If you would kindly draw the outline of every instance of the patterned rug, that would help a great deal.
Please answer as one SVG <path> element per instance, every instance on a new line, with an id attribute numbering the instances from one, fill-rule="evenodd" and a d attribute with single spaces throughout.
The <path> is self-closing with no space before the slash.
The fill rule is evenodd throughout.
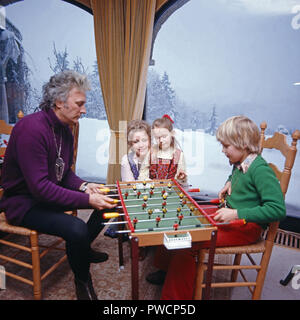
<path id="1" fill-rule="evenodd" d="M 107 262 L 91 265 L 91 272 L 95 290 L 100 300 L 131 300 L 131 272 L 130 249 L 130 242 L 123 242 L 124 260 L 124 269 L 119 270 L 118 242 L 116 239 L 112 239 L 103 235 L 105 231 L 105 228 L 93 243 L 93 248 L 109 253 L 109 258 Z M 73 276 L 67 261 L 66 261 L 60 266 L 42 282 L 42 294 L 44 300 L 76 300 Z M 155 247 L 148 247 L 146 259 L 139 262 L 139 298 L 142 300 L 159 300 L 162 287 L 149 284 L 145 279 L 146 274 L 157 270 L 152 265 Z M 0 300 L 29 300 L 33 299 L 32 290 L 31 286 L 6 276 L 6 290 L 0 290 Z M 56 251 L 45 256 L 41 261 L 41 269 L 43 273 L 53 262 L 53 260 L 57 260 L 59 255 L 62 256 L 62 252 Z M 230 299 L 230 288 L 219 288 L 217 289 L 212 289 L 212 299 L 219 300 L 226 300 Z M 4 265 L 7 270 L 17 270 L 18 274 L 24 276 L 31 278 L 31 271 L 12 264 Z M 53 240 L 52 236 L 40 235 L 40 244 Z M 86 221 L 88 218 L 90 211 L 82 211 L 79 212 L 79 217 Z M 221 281 L 229 276 L 227 272 L 218 272 L 216 276 Z M 24 254 L 23 260 L 30 262 L 30 254 Z M 223 261 L 229 257 L 218 257 Z M 0 254 L 4 249 L 0 245 Z M 24 241 L 24 237 L 22 237 L 20 241 Z M 0 261 L 1 265 L 3 261 Z"/>

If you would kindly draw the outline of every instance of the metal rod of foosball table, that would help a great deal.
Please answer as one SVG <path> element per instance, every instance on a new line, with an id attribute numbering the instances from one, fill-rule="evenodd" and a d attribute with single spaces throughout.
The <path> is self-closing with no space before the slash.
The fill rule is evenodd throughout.
<path id="1" fill-rule="evenodd" d="M 108 194 L 109 197 L 119 197 L 119 194 Z"/>
<path id="2" fill-rule="evenodd" d="M 135 188 L 137 189 L 133 191 L 135 192 L 140 190 L 144 190 L 144 192 L 146 192 L 146 188 L 140 187 L 142 188 Z M 117 185 L 104 185 L 100 187 L 100 189 L 104 189 L 109 186 L 114 186 L 114 187 Z M 132 191 L 132 188 L 124 188 L 126 189 L 121 189 L 126 192 L 128 189 L 128 191 Z M 110 191 L 118 191 L 118 189 L 116 188 L 112 189 L 108 190 Z M 159 186 L 155 187 L 156 189 L 159 188 L 164 188 L 162 187 Z M 156 193 L 161 193 L 159 192 L 153 192 Z M 147 189 L 149 189 L 148 187 Z"/>
<path id="3" fill-rule="evenodd" d="M 137 192 L 135 192 L 127 195 L 134 196 L 141 196 L 146 195 L 148 196 L 149 194 L 150 193 L 144 190 L 144 192 L 140 192 L 140 194 L 137 194 Z M 152 195 L 155 194 L 166 194 L 159 191 L 154 191 L 153 190 Z M 126 191 L 124 194 L 125 196 Z M 175 192 L 174 190 L 173 192 Z"/>
<path id="4" fill-rule="evenodd" d="M 106 219 L 116 218 L 120 216 L 125 216 L 125 213 L 111 212 L 107 213 L 103 213 L 103 218 Z M 171 212 L 178 212 L 177 208 L 175 211 L 175 209 L 173 210 L 168 210 L 165 212 L 164 212 L 161 210 L 156 211 L 151 214 L 157 215 L 155 214 L 160 215 L 158 214 L 166 215 Z M 141 211 L 141 212 L 128 213 L 129 217 L 131 214 L 132 216 L 139 215 L 144 215 L 148 213 L 149 215 L 149 213 L 145 211 Z M 212 216 L 216 214 L 214 212 L 213 214 L 201 215 L 194 215 L 194 217 L 201 217 Z M 181 209 L 180 213 L 181 212 L 189 212 L 190 214 L 191 210 L 189 209 Z M 217 207 L 213 206 L 211 207 L 207 207 L 204 209 L 214 209 Z"/>
<path id="5" fill-rule="evenodd" d="M 140 204 L 136 205 L 131 205 L 125 207 L 127 208 L 139 207 L 142 205 Z M 175 202 L 169 202 L 171 203 L 167 203 L 167 205 L 171 205 L 175 204 L 179 205 L 181 203 Z M 145 207 L 158 206 L 158 204 L 147 204 L 147 206 Z M 114 208 L 119 209 L 123 207 L 121 206 L 118 206 Z"/>
<path id="6" fill-rule="evenodd" d="M 212 199 L 208 200 L 195 200 L 198 204 L 202 205 L 207 204 L 220 204 L 221 201 L 218 199 Z M 154 198 L 150 197 L 146 200 L 164 200 L 178 198 L 178 196 L 167 196 L 166 199 L 162 199 L 161 197 L 157 198 Z M 136 198 L 134 199 L 124 199 L 125 202 L 134 201 L 138 200 Z M 143 200 L 143 197 L 142 199 L 143 194 L 141 194 L 139 200 Z M 183 200 L 185 196 L 183 196 L 182 198 Z"/>
<path id="7" fill-rule="evenodd" d="M 145 232 L 154 231 L 173 230 L 175 231 L 173 227 L 158 227 L 156 228 L 150 228 L 138 229 L 134 230 L 134 234 L 136 232 Z M 179 226 L 177 230 L 185 228 L 198 228 L 205 225 L 189 225 L 185 226 Z M 115 232 L 118 233 L 129 233 L 133 231 L 129 230 L 119 230 Z M 205 226 L 211 226 L 211 224 L 207 225 Z"/>
<path id="8" fill-rule="evenodd" d="M 178 199 L 178 196 L 170 196 L 166 197 L 166 199 L 158 198 L 147 198 L 147 200 L 163 200 L 172 199 L 176 199 L 174 198 Z M 125 202 L 140 200 L 143 200 L 143 198 L 138 199 L 134 198 L 136 199 L 124 199 Z"/>
<path id="9" fill-rule="evenodd" d="M 177 231 L 181 229 L 190 228 L 194 228 L 207 227 L 214 226 L 211 224 L 199 224 L 195 225 L 189 225 L 183 226 L 185 225 L 179 225 L 177 229 L 178 230 L 174 230 L 174 227 L 163 227 L 138 229 L 134 230 L 134 234 L 136 232 L 145 232 L 154 231 L 171 230 Z M 245 219 L 239 219 L 234 221 L 228 222 L 217 222 L 216 224 L 217 226 L 224 225 L 234 224 L 238 225 L 239 224 L 243 224 L 247 223 L 243 220 Z M 115 232 L 118 233 L 129 233 L 133 231 L 129 230 L 119 230 Z"/>
<path id="10" fill-rule="evenodd" d="M 200 216 L 185 216 L 181 219 L 178 217 L 172 217 L 162 218 L 158 221 L 155 219 L 145 219 L 136 221 L 139 223 L 150 222 L 156 222 L 160 223 L 162 221 L 177 220 L 181 221 L 185 219 L 196 218 Z M 125 224 L 128 222 L 126 221 L 115 221 L 113 222 L 108 222 L 102 224 L 104 225 L 108 225 L 121 224 Z"/>
<path id="11" fill-rule="evenodd" d="M 198 225 L 194 225 L 178 226 L 177 230 L 173 230 L 175 229 L 171 226 L 169 227 L 164 227 L 150 228 L 138 229 L 134 230 L 134 232 L 142 232 L 155 231 L 172 230 L 177 231 L 181 229 L 192 228 L 198 228 L 203 227 L 212 226 L 212 224 L 196 224 Z M 119 230 L 115 232 L 118 233 L 128 233 L 133 232 L 130 230 Z"/>
<path id="12" fill-rule="evenodd" d="M 153 188 L 150 187 L 150 189 L 166 189 L 166 187 L 169 191 L 173 191 L 172 190 L 173 185 L 171 186 L 166 185 L 164 186 L 159 185 L 159 183 L 151 182 L 152 181 L 147 181 L 145 185 L 141 186 L 138 188 L 136 188 L 136 190 L 140 190 L 144 189 L 145 192 L 147 188 L 148 189 L 149 189 L 148 185 L 146 189 L 146 187 L 147 183 L 149 186 L 149 184 L 153 185 Z M 106 192 L 117 191 L 119 190 L 116 187 L 118 185 L 114 184 L 99 184 L 101 185 L 100 189 L 108 189 L 110 190 Z M 130 182 L 132 183 L 124 182 L 119 182 L 120 185 L 125 186 L 133 186 L 140 185 L 143 183 L 141 182 Z M 127 188 L 128 190 L 132 190 L 131 188 Z M 191 190 L 191 192 L 196 192 L 193 190 Z M 109 188 L 110 187 L 114 187 L 113 189 Z M 126 188 L 122 190 L 126 191 Z M 156 192 L 154 193 L 158 193 L 160 192 Z"/>

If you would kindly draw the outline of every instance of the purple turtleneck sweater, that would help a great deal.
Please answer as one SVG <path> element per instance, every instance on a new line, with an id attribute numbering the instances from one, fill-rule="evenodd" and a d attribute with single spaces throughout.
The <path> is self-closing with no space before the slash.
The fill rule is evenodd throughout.
<path id="1" fill-rule="evenodd" d="M 1 184 L 4 189 L 4 195 L 0 202 L 0 208 L 5 212 L 7 220 L 12 224 L 19 225 L 27 211 L 31 209 L 36 203 L 43 203 L 55 206 L 64 209 L 72 209 L 89 208 L 89 195 L 78 191 L 80 186 L 84 181 L 77 176 L 71 169 L 73 154 L 73 137 L 68 125 L 64 125 L 56 116 L 51 108 L 49 111 L 42 111 L 28 115 L 21 120 L 14 126 L 6 151 L 2 173 Z M 55 168 L 55 162 L 57 158 L 57 152 L 52 127 L 54 130 L 58 147 L 62 138 L 61 156 L 65 162 L 65 166 L 62 181 L 58 182 L 56 177 Z"/>

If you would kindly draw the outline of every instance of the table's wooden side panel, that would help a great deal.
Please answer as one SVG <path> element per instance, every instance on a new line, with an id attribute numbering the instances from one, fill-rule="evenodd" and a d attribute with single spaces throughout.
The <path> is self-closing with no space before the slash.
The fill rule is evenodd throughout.
<path id="1" fill-rule="evenodd" d="M 150 246 L 163 245 L 164 243 L 164 234 L 172 235 L 185 233 L 189 232 L 190 233 L 192 238 L 192 242 L 206 241 L 210 241 L 211 239 L 211 233 L 217 229 L 216 227 L 210 227 L 206 228 L 189 229 L 173 231 L 162 232 L 164 231 L 154 232 L 136 233 L 132 233 L 131 236 L 134 237 L 138 238 L 138 245 L 141 246 Z"/>

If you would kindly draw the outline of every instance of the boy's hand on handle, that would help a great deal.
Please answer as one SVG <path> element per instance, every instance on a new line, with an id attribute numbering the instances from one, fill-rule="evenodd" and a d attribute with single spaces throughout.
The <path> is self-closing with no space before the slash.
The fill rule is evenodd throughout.
<path id="1" fill-rule="evenodd" d="M 107 208 L 111 209 L 117 206 L 118 200 L 115 200 L 105 195 L 104 195 L 97 193 L 93 193 L 89 194 L 89 204 L 94 208 L 98 210 L 101 210 Z"/>
<path id="2" fill-rule="evenodd" d="M 181 171 L 180 170 L 177 176 L 177 177 L 178 180 L 182 180 L 186 179 L 187 176 L 185 172 Z"/>
<path id="3" fill-rule="evenodd" d="M 225 185 L 220 191 L 218 195 L 218 197 L 220 200 L 225 198 L 226 194 L 231 195 L 231 181 L 228 181 Z"/>
<path id="4" fill-rule="evenodd" d="M 237 210 L 235 209 L 226 208 L 222 208 L 216 211 L 216 215 L 212 218 L 215 218 L 213 219 L 219 222 L 230 222 L 238 219 Z"/>

